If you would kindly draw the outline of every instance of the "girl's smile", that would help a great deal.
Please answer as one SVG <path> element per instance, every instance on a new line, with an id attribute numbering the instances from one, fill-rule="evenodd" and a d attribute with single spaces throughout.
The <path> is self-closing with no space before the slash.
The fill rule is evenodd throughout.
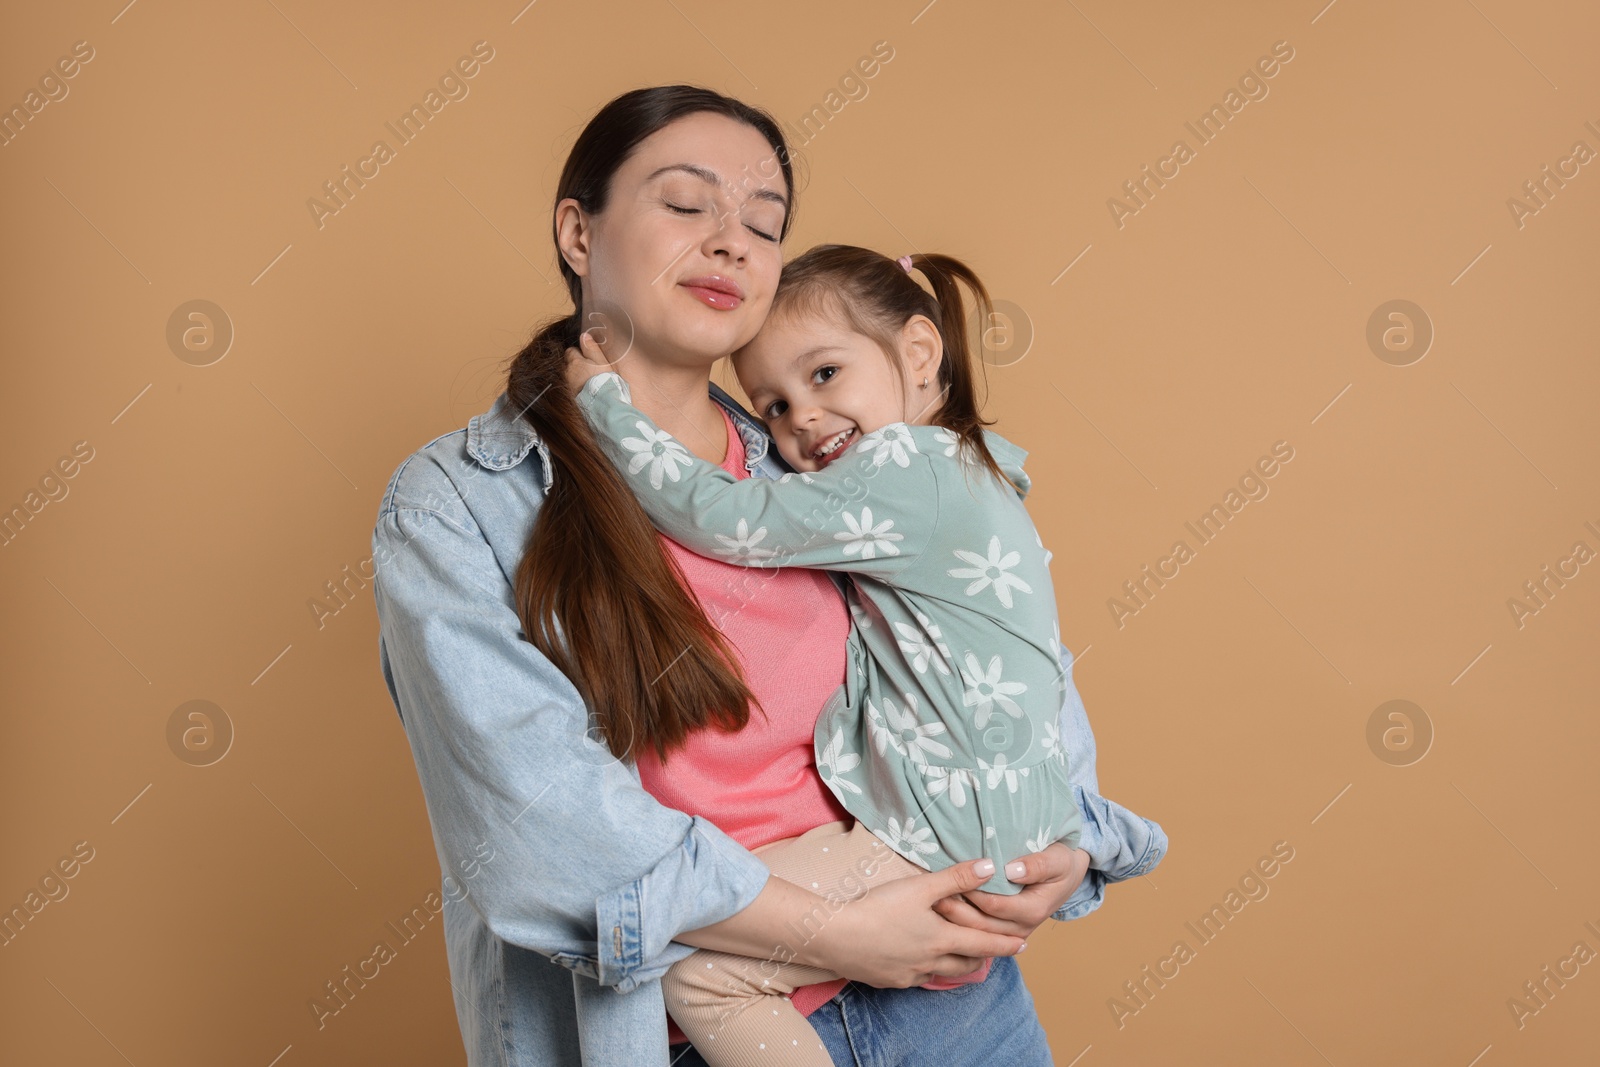
<path id="1" fill-rule="evenodd" d="M 827 438 L 809 452 L 811 456 L 820 466 L 825 466 L 835 458 L 843 453 L 861 434 L 856 427 L 850 427 Z"/>

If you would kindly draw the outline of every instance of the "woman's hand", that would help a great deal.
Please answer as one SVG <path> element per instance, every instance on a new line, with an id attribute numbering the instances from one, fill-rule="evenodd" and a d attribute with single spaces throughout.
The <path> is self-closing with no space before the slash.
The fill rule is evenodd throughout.
<path id="1" fill-rule="evenodd" d="M 580 347 L 567 349 L 566 381 L 571 392 L 575 394 L 590 378 L 614 369 L 606 360 L 603 352 L 591 333 L 585 330 L 580 336 Z"/>
<path id="2" fill-rule="evenodd" d="M 1042 851 L 1025 855 L 1008 864 L 1006 874 L 1009 881 L 1027 886 L 1019 894 L 1007 895 L 975 890 L 941 899 L 934 906 L 936 911 L 950 921 L 976 930 L 1027 938 L 1070 898 L 1082 882 L 1089 865 L 1089 853 L 1071 848 L 1060 842 L 1055 842 Z M 1021 863 L 1021 873 L 1014 873 L 1012 868 Z"/>
<path id="3" fill-rule="evenodd" d="M 955 924 L 941 917 L 936 908 L 942 900 L 971 891 L 988 880 L 989 873 L 979 873 L 977 865 L 986 861 L 960 863 L 944 870 L 910 876 L 872 885 L 865 896 L 845 903 L 818 932 L 811 947 L 823 966 L 842 976 L 881 988 L 903 988 L 923 984 L 937 976 L 956 977 L 971 973 L 983 964 L 984 958 L 1015 954 L 1023 949 L 1023 938 L 998 931 L 981 932 L 968 924 Z"/>
<path id="4" fill-rule="evenodd" d="M 871 885 L 865 895 L 852 899 L 817 897 L 775 877 L 768 881 L 774 904 L 786 895 L 800 894 L 805 906 L 799 911 L 777 910 L 772 916 L 787 915 L 779 948 L 784 958 L 823 967 L 843 977 L 881 988 L 904 988 L 923 984 L 937 976 L 957 977 L 976 971 L 986 957 L 1014 955 L 1023 947 L 1021 937 L 981 931 L 946 921 L 933 908 L 939 900 L 974 889 L 988 880 L 989 874 L 978 872 L 977 864 L 989 861 L 971 861 L 936 872 L 916 874 Z M 708 948 L 707 939 L 697 936 L 693 942 Z M 746 911 L 764 904 L 762 897 Z"/>

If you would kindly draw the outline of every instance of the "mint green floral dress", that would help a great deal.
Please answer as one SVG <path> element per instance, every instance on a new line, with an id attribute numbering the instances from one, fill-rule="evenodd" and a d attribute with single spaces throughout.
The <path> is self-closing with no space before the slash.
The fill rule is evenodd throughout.
<path id="1" fill-rule="evenodd" d="M 822 471 L 742 480 L 699 458 L 631 404 L 627 383 L 610 371 L 589 380 L 576 397 L 599 440 L 659 530 L 698 554 L 753 568 L 806 567 L 846 573 L 846 599 L 855 621 L 849 640 L 847 678 L 819 716 L 814 740 L 819 773 L 847 810 L 904 858 L 932 871 L 987 855 L 997 865 L 986 891 L 1011 894 L 1023 888 L 1004 879 L 1003 864 L 1058 840 L 1077 848 L 1082 821 L 1068 778 L 1058 719 L 1066 683 L 1060 667 L 1059 628 L 1046 551 L 1022 502 L 1031 484 L 1021 465 L 1027 452 L 987 430 L 984 441 L 1012 484 L 1001 483 L 944 428 L 895 423 L 861 437 Z"/>

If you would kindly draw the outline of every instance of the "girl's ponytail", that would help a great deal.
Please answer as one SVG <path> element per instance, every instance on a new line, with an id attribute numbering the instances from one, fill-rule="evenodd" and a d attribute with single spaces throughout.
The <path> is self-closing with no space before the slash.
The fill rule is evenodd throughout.
<path id="1" fill-rule="evenodd" d="M 936 319 L 945 350 L 939 374 L 944 401 L 933 421 L 956 434 L 962 447 L 1002 480 L 1006 479 L 983 439 L 983 428 L 994 423 L 983 418 L 978 379 L 982 363 L 981 350 L 983 328 L 990 322 L 994 307 L 984 284 L 968 266 L 953 257 L 937 253 L 915 253 L 908 257 L 913 268 L 921 271 L 932 288 L 938 314 Z M 971 292 L 978 324 L 978 353 L 972 351 L 961 285 Z"/>

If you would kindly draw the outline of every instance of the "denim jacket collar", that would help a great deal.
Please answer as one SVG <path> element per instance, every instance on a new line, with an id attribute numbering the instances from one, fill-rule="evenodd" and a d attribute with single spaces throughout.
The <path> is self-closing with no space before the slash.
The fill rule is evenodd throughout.
<path id="1" fill-rule="evenodd" d="M 466 452 L 481 466 L 489 470 L 502 471 L 518 466 L 531 450 L 537 449 L 541 462 L 544 490 L 549 491 L 553 478 L 553 467 L 548 447 L 520 412 L 512 412 L 509 395 L 502 392 L 489 411 L 470 418 L 467 430 Z M 770 441 L 764 428 L 714 382 L 708 382 L 710 396 L 727 411 L 742 439 L 746 454 L 745 469 L 754 471 L 767 455 Z"/>
<path id="2" fill-rule="evenodd" d="M 740 435 L 746 451 L 745 469 L 754 471 L 767 455 L 770 441 L 767 431 L 729 395 L 712 381 L 709 386 L 711 397 L 727 411 Z M 782 465 L 783 471 L 788 472 L 788 466 Z"/>
<path id="3" fill-rule="evenodd" d="M 510 469 L 521 463 L 531 449 L 538 448 L 545 472 L 545 489 L 549 488 L 551 467 L 548 449 L 529 423 L 517 412 L 511 411 L 509 394 L 502 392 L 489 411 L 472 417 L 467 428 L 466 451 L 471 458 L 487 470 L 502 471 Z"/>

